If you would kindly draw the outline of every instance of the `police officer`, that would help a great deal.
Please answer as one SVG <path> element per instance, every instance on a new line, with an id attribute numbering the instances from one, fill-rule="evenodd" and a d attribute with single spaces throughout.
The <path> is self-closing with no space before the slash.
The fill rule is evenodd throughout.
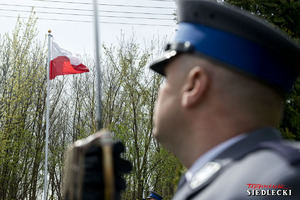
<path id="1" fill-rule="evenodd" d="M 239 9 L 210 0 L 181 0 L 178 4 L 179 27 L 174 40 L 168 45 L 164 54 L 151 64 L 150 68 L 167 78 L 160 89 L 155 110 L 154 124 L 155 128 L 153 134 L 155 138 L 178 157 L 188 169 L 181 179 L 178 189 L 173 199 L 178 200 L 192 199 L 203 200 L 278 199 L 300 199 L 300 155 L 299 150 L 283 140 L 280 132 L 276 129 L 282 114 L 284 97 L 290 90 L 299 73 L 300 67 L 300 47 L 285 35 L 265 22 Z"/>
<path id="2" fill-rule="evenodd" d="M 153 191 L 150 191 L 150 195 L 146 198 L 149 200 L 161 200 L 164 198 L 162 196 Z"/>

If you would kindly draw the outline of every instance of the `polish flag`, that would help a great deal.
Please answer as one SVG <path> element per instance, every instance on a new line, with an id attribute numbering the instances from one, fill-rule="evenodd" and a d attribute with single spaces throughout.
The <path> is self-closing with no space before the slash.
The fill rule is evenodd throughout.
<path id="1" fill-rule="evenodd" d="M 69 51 L 62 48 L 60 48 L 58 44 L 54 42 L 52 42 L 52 58 L 53 58 L 50 62 L 50 80 L 54 79 L 56 76 L 60 75 L 77 74 L 87 72 L 89 72 L 89 69 L 84 65 L 83 65 L 79 54 L 73 53 Z"/>

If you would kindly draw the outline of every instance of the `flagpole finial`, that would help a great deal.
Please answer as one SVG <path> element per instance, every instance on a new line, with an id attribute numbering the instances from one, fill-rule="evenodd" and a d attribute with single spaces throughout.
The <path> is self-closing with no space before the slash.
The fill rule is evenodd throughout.
<path id="1" fill-rule="evenodd" d="M 50 28 L 48 31 L 49 35 L 51 32 Z"/>

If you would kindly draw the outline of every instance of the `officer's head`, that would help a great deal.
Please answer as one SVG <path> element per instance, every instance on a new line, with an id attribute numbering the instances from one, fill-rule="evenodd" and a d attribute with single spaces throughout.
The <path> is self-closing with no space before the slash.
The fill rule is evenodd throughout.
<path id="1" fill-rule="evenodd" d="M 162 133 L 185 131 L 180 128 L 192 120 L 191 116 L 202 118 L 193 111 L 205 113 L 207 119 L 213 117 L 209 113 L 215 112 L 223 112 L 224 117 L 230 111 L 244 113 L 248 112 L 249 118 L 243 121 L 250 121 L 250 116 L 262 121 L 269 120 L 265 125 L 272 125 L 279 115 L 273 108 L 280 107 L 281 100 L 290 90 L 299 73 L 300 53 L 300 47 L 280 31 L 263 20 L 237 8 L 210 0 L 180 0 L 178 4 L 178 29 L 175 37 L 166 48 L 164 54 L 152 63 L 150 68 L 160 74 L 166 76 L 166 80 L 160 91 L 156 107 L 154 120 L 155 126 L 154 135 L 158 137 Z M 179 146 L 184 139 L 179 137 L 177 141 Z M 165 139 L 159 138 L 163 140 L 172 139 L 169 134 Z M 184 127 L 187 133 L 189 127 Z M 226 105 L 229 111 L 224 110 Z"/>
<path id="2" fill-rule="evenodd" d="M 263 20 L 257 18 L 250 14 L 230 6 L 215 2 L 214 0 L 180 0 L 178 3 L 178 16 L 179 24 L 175 39 L 167 46 L 164 55 L 151 64 L 151 69 L 165 76 L 165 68 L 172 59 L 182 54 L 189 54 L 202 56 L 219 62 L 225 66 L 249 76 L 253 77 L 267 84 L 283 95 L 289 91 L 299 72 L 300 55 L 299 57 L 300 47 L 290 40 L 286 35 Z"/>

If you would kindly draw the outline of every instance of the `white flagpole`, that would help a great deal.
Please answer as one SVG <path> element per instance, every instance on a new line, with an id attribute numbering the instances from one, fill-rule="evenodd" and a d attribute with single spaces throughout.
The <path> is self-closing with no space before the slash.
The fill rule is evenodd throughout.
<path id="1" fill-rule="evenodd" d="M 49 96 L 50 74 L 50 69 L 51 53 L 51 39 L 52 35 L 51 34 L 51 30 L 49 30 L 48 33 L 48 54 L 47 73 L 47 90 L 46 109 L 46 130 L 45 149 L 45 161 L 44 180 L 44 193 L 43 200 L 46 200 L 47 198 L 47 178 L 48 156 L 48 149 L 49 131 L 49 104 L 50 106 L 49 99 L 50 94 Z"/>

